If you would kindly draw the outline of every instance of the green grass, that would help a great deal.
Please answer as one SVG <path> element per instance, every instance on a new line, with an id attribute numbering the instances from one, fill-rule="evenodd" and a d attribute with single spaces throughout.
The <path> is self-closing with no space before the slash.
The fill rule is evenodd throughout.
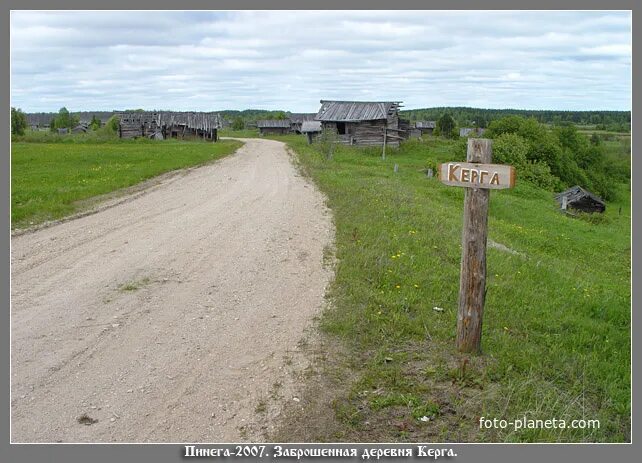
<path id="1" fill-rule="evenodd" d="M 101 142 L 71 135 L 68 142 L 37 143 L 11 142 L 12 228 L 20 228 L 63 217 L 79 211 L 81 201 L 133 185 L 168 171 L 209 162 L 234 152 L 241 144 L 236 141 L 221 141 L 217 143 L 143 140 Z"/>
<path id="2" fill-rule="evenodd" d="M 287 142 L 297 152 L 301 167 L 327 195 L 336 223 L 336 277 L 328 293 L 333 305 L 322 317 L 322 328 L 348 347 L 350 368 L 358 377 L 335 401 L 336 418 L 342 425 L 332 436 L 316 436 L 322 440 L 371 441 L 423 441 L 618 442 L 630 440 L 630 186 L 621 185 L 620 203 L 609 203 L 605 214 L 597 218 L 570 218 L 558 212 L 551 193 L 518 181 L 515 189 L 491 192 L 488 238 L 521 254 L 488 248 L 487 294 L 482 337 L 483 354 L 475 357 L 456 353 L 454 346 L 461 249 L 463 189 L 444 185 L 421 172 L 430 163 L 464 159 L 466 146 L 460 141 L 427 140 L 406 142 L 400 150 L 389 150 L 384 162 L 379 149 L 339 148 L 328 162 L 300 137 L 290 136 Z M 601 427 L 596 430 L 479 430 L 479 416 L 514 419 L 525 416 L 535 419 L 600 419 Z M 426 423 L 416 418 L 424 409 L 435 417 Z"/>

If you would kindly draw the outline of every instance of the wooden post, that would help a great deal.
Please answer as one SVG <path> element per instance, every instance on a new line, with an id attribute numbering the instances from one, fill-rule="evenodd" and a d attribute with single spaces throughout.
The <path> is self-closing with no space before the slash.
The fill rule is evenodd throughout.
<path id="1" fill-rule="evenodd" d="M 386 151 L 387 137 L 387 131 L 385 126 L 383 129 L 383 144 L 382 155 L 382 159 L 385 160 Z"/>
<path id="2" fill-rule="evenodd" d="M 462 250 L 456 345 L 459 352 L 479 352 L 481 344 L 482 320 L 485 299 L 486 257 L 488 214 L 490 189 L 466 187 L 465 193 L 462 240 Z M 467 155 L 467 161 L 471 163 L 490 163 L 492 159 L 491 140 L 471 138 L 468 140 Z"/>

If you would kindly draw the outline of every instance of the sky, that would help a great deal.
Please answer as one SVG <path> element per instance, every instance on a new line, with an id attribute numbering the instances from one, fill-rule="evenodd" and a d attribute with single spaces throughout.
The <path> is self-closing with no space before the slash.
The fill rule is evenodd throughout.
<path id="1" fill-rule="evenodd" d="M 495 108 L 579 110 L 631 110 L 631 13 L 627 11 L 546 12 L 516 11 L 33 11 L 11 11 L 11 104 L 28 112 L 55 111 L 64 106 L 71 111 L 107 111 L 139 108 L 151 110 L 203 111 L 257 109 L 317 112 L 320 100 L 401 101 L 406 109 L 448 106 Z"/>

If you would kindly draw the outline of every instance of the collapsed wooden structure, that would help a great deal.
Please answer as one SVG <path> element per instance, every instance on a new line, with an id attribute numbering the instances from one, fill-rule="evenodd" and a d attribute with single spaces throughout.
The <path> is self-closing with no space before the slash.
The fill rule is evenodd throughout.
<path id="1" fill-rule="evenodd" d="M 287 134 L 291 132 L 291 123 L 290 119 L 281 119 L 277 120 L 258 120 L 257 124 L 260 136 L 269 135 L 283 135 Z"/>
<path id="2" fill-rule="evenodd" d="M 601 198 L 577 185 L 569 189 L 556 195 L 555 198 L 559 204 L 561 210 L 573 209 L 585 212 L 597 212 L 604 213 L 606 206 L 605 202 Z"/>
<path id="3" fill-rule="evenodd" d="M 321 121 L 322 130 L 330 130 L 337 134 L 339 143 L 361 146 L 385 145 L 398 146 L 400 141 L 405 139 L 405 130 L 400 128 L 399 113 L 400 102 L 368 102 L 346 101 L 333 101 L 321 100 L 321 107 L 314 120 Z"/>
<path id="4" fill-rule="evenodd" d="M 144 137 L 157 139 L 180 138 L 200 138 L 217 142 L 220 125 L 220 118 L 217 113 L 160 111 L 135 111 L 133 112 L 122 112 L 116 113 L 119 118 L 119 138 L 129 138 Z"/>

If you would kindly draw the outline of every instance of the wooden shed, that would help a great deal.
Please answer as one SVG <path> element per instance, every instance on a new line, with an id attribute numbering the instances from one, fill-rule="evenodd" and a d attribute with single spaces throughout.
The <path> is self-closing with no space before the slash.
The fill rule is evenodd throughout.
<path id="1" fill-rule="evenodd" d="M 192 112 L 178 112 L 168 111 L 162 112 L 137 111 L 117 113 L 119 120 L 119 138 L 130 138 L 143 137 L 159 139 L 176 138 L 201 138 L 206 140 L 217 141 L 220 124 L 220 119 L 218 113 Z"/>
<path id="2" fill-rule="evenodd" d="M 289 118 L 291 124 L 290 129 L 291 127 L 291 132 L 299 134 L 303 133 L 301 129 L 304 122 L 309 121 L 313 121 L 316 116 L 316 113 L 290 113 Z"/>
<path id="3" fill-rule="evenodd" d="M 321 107 L 314 119 L 321 122 L 323 130 L 331 130 L 336 132 L 341 143 L 345 144 L 363 146 L 381 145 L 398 146 L 404 131 L 399 128 L 399 113 L 400 102 L 368 102 L 346 101 L 333 101 L 321 100 Z"/>
<path id="4" fill-rule="evenodd" d="M 321 121 L 304 121 L 301 126 L 301 132 L 307 136 L 308 144 L 311 144 L 314 140 L 321 132 Z"/>
<path id="5" fill-rule="evenodd" d="M 416 121 L 414 127 L 415 129 L 419 131 L 421 135 L 432 135 L 436 126 L 436 121 Z"/>
<path id="6" fill-rule="evenodd" d="M 598 212 L 602 213 L 605 211 L 606 205 L 604 201 L 594 194 L 577 185 L 569 189 L 556 195 L 555 198 L 559 204 L 562 210 L 573 209 L 585 212 Z"/>
<path id="7" fill-rule="evenodd" d="M 261 136 L 268 135 L 283 135 L 291 133 L 291 121 L 288 119 L 281 120 L 261 120 L 257 121 L 257 125 Z"/>

